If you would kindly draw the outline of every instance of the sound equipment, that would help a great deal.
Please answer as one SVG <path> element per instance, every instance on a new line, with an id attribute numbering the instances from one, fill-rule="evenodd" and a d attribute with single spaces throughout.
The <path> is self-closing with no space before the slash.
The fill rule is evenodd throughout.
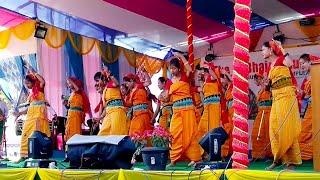
<path id="1" fill-rule="evenodd" d="M 204 150 L 210 155 L 210 161 L 220 161 L 221 159 L 221 148 L 222 146 L 225 142 L 228 137 L 228 135 L 225 130 L 221 127 L 218 127 L 218 128 L 213 129 L 206 134 L 199 142 L 199 143 Z"/>
<path id="2" fill-rule="evenodd" d="M 129 169 L 132 167 L 131 160 L 132 156 L 136 149 L 134 144 L 128 136 L 121 135 L 99 136 L 93 136 L 75 135 L 69 139 L 67 143 L 68 147 L 67 155 L 70 160 L 70 168 L 95 169 Z"/>
<path id="3" fill-rule="evenodd" d="M 17 136 L 21 136 L 22 132 L 23 124 L 24 121 L 22 119 L 18 119 L 16 122 L 15 127 L 15 131 Z"/>
<path id="4" fill-rule="evenodd" d="M 194 169 L 195 170 L 199 170 L 208 169 L 213 170 L 220 169 L 224 169 L 231 168 L 232 163 L 230 161 L 229 165 L 228 162 L 202 162 L 200 163 L 196 163 L 196 165 Z"/>
<path id="5" fill-rule="evenodd" d="M 62 133 L 64 134 L 65 132 L 65 126 L 67 118 L 59 116 L 57 116 L 57 117 L 53 119 L 53 125 L 55 129 L 57 134 Z"/>
<path id="6" fill-rule="evenodd" d="M 89 128 L 89 134 L 87 135 L 97 135 L 99 132 L 100 131 L 99 124 L 98 125 L 95 121 L 94 123 L 92 119 L 89 119 L 86 121 Z"/>
<path id="7" fill-rule="evenodd" d="M 39 131 L 34 131 L 32 135 L 29 137 L 28 142 L 28 157 L 34 159 L 47 159 L 52 156 L 52 142 L 51 138 L 47 137 L 47 135 Z"/>
<path id="8" fill-rule="evenodd" d="M 53 160 L 45 159 L 27 159 L 24 164 L 24 167 L 27 168 L 48 168 L 50 163 L 54 162 L 52 163 L 56 164 L 54 165 L 57 166 L 57 162 Z"/>

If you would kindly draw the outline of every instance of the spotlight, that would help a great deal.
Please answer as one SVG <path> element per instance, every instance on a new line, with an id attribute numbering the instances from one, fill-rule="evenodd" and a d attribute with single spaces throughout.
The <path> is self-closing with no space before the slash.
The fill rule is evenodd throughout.
<path id="1" fill-rule="evenodd" d="M 273 35 L 273 39 L 281 42 L 282 45 L 284 43 L 286 39 L 285 34 L 282 33 L 279 28 L 279 25 L 276 25 L 276 29 L 277 29 L 275 33 Z"/>
<path id="2" fill-rule="evenodd" d="M 40 22 L 37 22 L 36 25 L 36 27 L 34 37 L 42 39 L 46 39 L 45 38 L 47 32 L 47 28 Z"/>

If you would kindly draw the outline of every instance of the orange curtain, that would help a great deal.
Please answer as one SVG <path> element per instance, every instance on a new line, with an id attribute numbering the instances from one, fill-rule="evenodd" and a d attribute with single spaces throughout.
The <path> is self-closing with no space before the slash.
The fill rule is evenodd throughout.
<path id="1" fill-rule="evenodd" d="M 159 72 L 163 66 L 164 62 L 164 61 L 153 58 L 145 55 L 139 54 L 138 56 L 137 54 L 136 64 L 136 68 L 141 67 L 139 66 L 144 66 L 145 70 L 150 74 L 155 74 Z"/>

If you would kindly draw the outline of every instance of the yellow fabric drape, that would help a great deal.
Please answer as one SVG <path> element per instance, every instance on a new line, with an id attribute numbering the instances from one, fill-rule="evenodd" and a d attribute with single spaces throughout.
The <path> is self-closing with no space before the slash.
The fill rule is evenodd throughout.
<path id="1" fill-rule="evenodd" d="M 2 49 L 6 48 L 9 42 L 11 34 L 15 35 L 18 39 L 22 40 L 26 40 L 31 36 L 32 36 L 35 29 L 35 21 L 32 20 L 28 20 L 18 25 L 7 30 L 1 31 L 0 34 L 0 49 Z"/>
<path id="2" fill-rule="evenodd" d="M 56 28 L 52 26 L 47 26 L 48 30 L 46 35 L 45 40 L 48 46 L 52 48 L 59 48 L 63 46 L 66 40 L 67 36 L 67 32 L 64 30 L 57 28 Z"/>
<path id="3" fill-rule="evenodd" d="M 118 59 L 120 54 L 120 50 L 118 46 L 111 45 L 109 44 L 105 44 L 99 41 L 98 41 L 97 45 L 100 55 L 105 62 L 110 64 L 116 62 Z"/>
<path id="4" fill-rule="evenodd" d="M 6 48 L 9 42 L 11 32 L 10 34 L 10 30 L 4 30 L 6 31 L 1 31 L 0 34 L 0 49 L 2 49 Z"/>
<path id="5" fill-rule="evenodd" d="M 78 53 L 82 55 L 86 55 L 86 54 L 90 53 L 94 46 L 96 41 L 93 39 L 86 37 L 71 33 L 69 30 L 67 33 L 67 35 L 70 40 L 72 46 L 76 51 Z M 79 45 L 81 47 L 78 47 L 78 43 Z M 78 40 L 79 42 L 76 41 Z M 77 39 L 78 38 L 80 39 Z"/>
<path id="6" fill-rule="evenodd" d="M 82 53 L 80 54 L 84 55 L 89 54 L 93 48 L 96 42 L 96 40 L 94 39 L 83 36 L 82 36 L 81 40 L 82 42 Z"/>
<path id="7" fill-rule="evenodd" d="M 318 179 L 320 178 L 320 174 L 314 173 L 303 173 L 293 172 L 295 173 L 289 172 L 274 172 L 268 171 L 248 170 L 242 170 L 232 169 L 228 169 L 225 174 L 226 174 L 228 180 L 244 180 L 242 179 L 249 180 L 254 180 L 258 179 L 263 180 L 273 180 L 277 179 L 286 180 L 292 180 L 311 179 Z"/>
<path id="8" fill-rule="evenodd" d="M 35 168 L 18 168 L 16 169 L 1 169 L 0 172 L 0 179 L 3 180 L 21 179 L 28 180 L 34 180 L 35 178 L 36 172 L 37 174 L 37 169 Z"/>
<path id="9" fill-rule="evenodd" d="M 134 51 L 123 48 L 122 47 L 120 51 L 124 54 L 124 55 L 128 62 L 132 67 L 136 67 L 136 53 Z"/>
<path id="10" fill-rule="evenodd" d="M 128 170 L 120 170 L 119 172 L 119 176 L 118 180 L 122 180 L 141 179 L 164 180 L 168 180 L 172 179 L 177 180 L 181 180 L 190 179 L 194 180 L 203 179 L 210 179 L 214 180 L 219 179 L 223 171 L 224 170 L 217 170 L 211 171 L 207 170 L 202 172 L 198 171 L 191 172 L 187 171 L 174 171 L 176 172 L 168 171 L 143 171 L 143 172 Z"/>
<path id="11" fill-rule="evenodd" d="M 31 36 L 32 36 L 35 30 L 35 21 L 33 20 L 28 20 L 10 29 L 13 34 L 19 39 L 22 40 L 26 40 Z"/>
<path id="12" fill-rule="evenodd" d="M 104 43 L 94 39 L 82 36 L 54 27 L 55 26 L 45 25 L 48 29 L 46 34 L 45 41 L 49 47 L 54 48 L 58 48 L 62 47 L 65 43 L 66 39 L 69 38 L 72 46 L 78 54 L 85 55 L 91 52 L 94 46 L 97 45 L 99 53 L 103 60 L 107 63 L 113 63 L 117 61 L 121 52 L 122 52 L 126 58 L 128 63 L 133 67 L 137 68 L 143 64 L 146 70 L 150 74 L 154 74 L 160 71 L 162 67 L 166 67 L 164 61 L 144 55 L 135 52 L 127 49 L 106 43 Z M 28 20 L 10 29 L 0 32 L 0 49 L 6 48 L 10 40 L 10 36 L 13 34 L 20 40 L 26 40 L 34 35 L 36 21 L 32 20 Z M 164 70 L 165 75 L 167 70 Z"/>
<path id="13" fill-rule="evenodd" d="M 164 180 L 177 179 L 175 180 L 190 179 L 195 180 L 202 179 L 213 180 L 220 179 L 222 174 L 223 170 L 206 170 L 202 172 L 198 171 L 192 171 L 194 172 L 186 171 L 141 171 L 125 170 L 121 169 L 117 170 L 106 170 L 102 171 L 96 170 L 59 170 L 55 169 L 35 168 L 20 168 L 16 169 L 0 169 L 0 179 L 6 180 L 17 179 L 34 180 L 37 172 L 41 180 L 44 179 L 75 180 L 73 179 L 82 180 L 90 179 L 113 180 L 145 179 Z M 250 170 L 246 170 L 228 169 L 224 172 L 228 180 L 243 180 L 241 179 L 252 180 L 258 179 L 265 180 L 272 180 L 277 179 L 286 180 L 293 179 L 297 180 L 304 179 L 320 179 L 320 174 L 316 173 L 284 172 L 274 172 L 268 171 Z"/>
<path id="14" fill-rule="evenodd" d="M 158 73 L 161 69 L 163 65 L 164 61 L 158 60 L 156 59 L 145 55 L 139 54 L 138 56 L 137 54 L 136 65 L 137 69 L 138 67 L 143 66 L 148 73 L 150 74 L 154 74 Z"/>
<path id="15" fill-rule="evenodd" d="M 87 170 L 89 171 L 81 170 L 67 170 L 63 171 L 54 169 L 45 169 L 39 168 L 38 171 L 37 171 L 40 178 L 40 179 L 44 179 L 51 180 L 49 179 L 69 180 L 75 180 L 73 179 L 82 180 L 92 179 L 109 180 L 117 180 L 118 178 L 118 170 L 99 171 L 95 170 Z"/>

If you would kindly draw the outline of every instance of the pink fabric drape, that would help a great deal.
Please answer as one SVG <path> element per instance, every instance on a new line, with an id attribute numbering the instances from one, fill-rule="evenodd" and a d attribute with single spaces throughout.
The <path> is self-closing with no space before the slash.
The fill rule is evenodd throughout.
<path id="1" fill-rule="evenodd" d="M 126 74 L 131 73 L 135 74 L 136 72 L 134 67 L 130 66 L 130 65 L 127 60 L 123 54 L 122 52 L 119 57 L 119 77 L 120 83 L 123 83 L 123 78 Z"/>
<path id="2" fill-rule="evenodd" d="M 45 91 L 46 98 L 48 102 L 49 102 L 51 106 L 56 112 L 58 116 L 64 116 L 63 111 L 63 107 L 61 97 L 63 95 L 65 87 L 64 72 L 63 74 L 64 66 L 63 60 L 62 58 L 63 52 L 61 48 L 55 49 L 48 46 L 45 41 L 42 41 L 40 47 L 40 56 L 39 60 L 40 68 L 41 73 L 46 82 Z"/>
<path id="3" fill-rule="evenodd" d="M 100 96 L 96 91 L 94 85 L 95 84 L 94 79 L 94 74 L 99 71 L 101 70 L 101 61 L 100 57 L 99 52 L 96 46 L 95 46 L 89 54 L 83 56 L 83 67 L 84 71 L 85 87 L 87 93 L 90 101 L 92 111 L 93 111 L 95 107 L 96 107 L 100 100 Z"/>
<path id="4" fill-rule="evenodd" d="M 0 26 L 8 28 L 18 25 L 22 23 L 28 19 L 23 16 L 18 14 L 4 9 L 0 9 Z M 1 31 L 1 27 L 0 29 Z"/>

